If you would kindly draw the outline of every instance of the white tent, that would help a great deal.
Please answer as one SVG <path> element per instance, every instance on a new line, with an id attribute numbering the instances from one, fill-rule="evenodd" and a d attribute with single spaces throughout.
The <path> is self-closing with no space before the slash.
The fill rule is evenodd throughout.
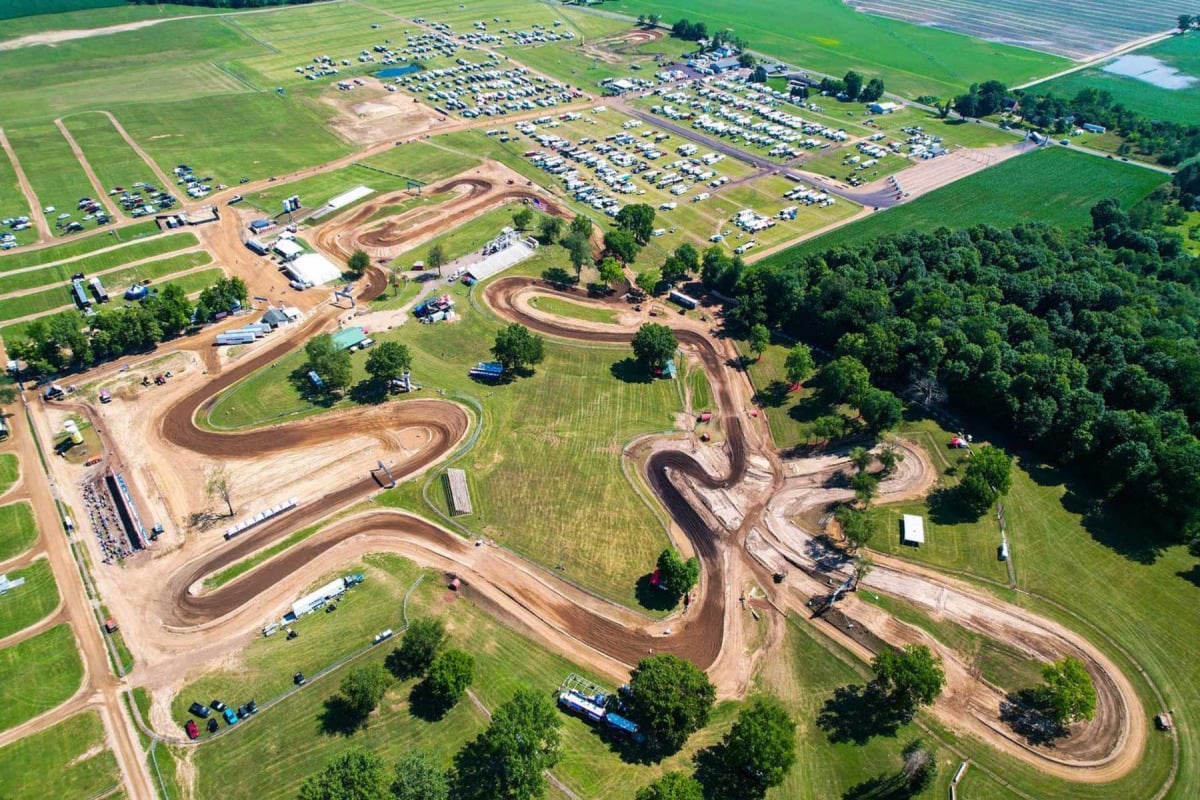
<path id="1" fill-rule="evenodd" d="M 904 544 L 909 544 L 919 546 L 925 542 L 925 536 L 923 518 L 919 516 L 905 514 L 902 520 L 902 540 Z"/>

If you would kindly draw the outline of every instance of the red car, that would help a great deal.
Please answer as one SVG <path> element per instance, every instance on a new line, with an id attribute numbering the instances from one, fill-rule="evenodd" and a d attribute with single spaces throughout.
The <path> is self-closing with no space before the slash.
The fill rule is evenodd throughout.
<path id="1" fill-rule="evenodd" d="M 185 730 L 189 738 L 190 739 L 194 740 L 198 738 L 199 734 L 198 728 L 194 720 L 188 720 L 185 725 Z"/>

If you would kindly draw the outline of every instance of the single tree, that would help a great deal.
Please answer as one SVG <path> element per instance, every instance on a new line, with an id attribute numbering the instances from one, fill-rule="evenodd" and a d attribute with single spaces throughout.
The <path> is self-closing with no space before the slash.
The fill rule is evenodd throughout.
<path id="1" fill-rule="evenodd" d="M 793 385 L 801 384 L 811 376 L 815 366 L 810 348 L 802 343 L 797 343 L 790 349 L 785 361 L 785 369 L 789 383 Z"/>
<path id="2" fill-rule="evenodd" d="M 738 65 L 744 68 L 749 68 L 755 66 L 755 59 L 753 55 L 747 52 L 743 52 L 738 55 Z"/>
<path id="3" fill-rule="evenodd" d="M 907 797 L 914 797 L 926 791 L 934 783 L 937 773 L 937 765 L 936 752 L 932 747 L 926 746 L 921 738 L 908 743 L 902 752 L 904 763 L 900 771 L 901 785 L 907 793 Z"/>
<path id="4" fill-rule="evenodd" d="M 738 796 L 747 797 L 761 797 L 770 788 L 780 784 L 796 761 L 796 725 L 779 701 L 772 697 L 757 697 L 742 709 L 737 720 L 724 739 L 721 753 L 728 775 L 737 779 L 746 789 Z"/>
<path id="5" fill-rule="evenodd" d="M 655 270 L 645 270 L 638 274 L 635 280 L 636 286 L 648 295 L 654 295 L 660 283 L 660 274 Z"/>
<path id="6" fill-rule="evenodd" d="M 390 654 L 387 660 L 388 669 L 399 679 L 403 680 L 424 675 L 446 641 L 445 626 L 439 618 L 419 618 L 412 622 L 405 633 L 401 645 Z"/>
<path id="7" fill-rule="evenodd" d="M 701 268 L 701 256 L 698 250 L 691 243 L 683 243 L 676 248 L 673 254 L 688 273 L 695 273 Z"/>
<path id="8" fill-rule="evenodd" d="M 863 472 L 869 469 L 870 465 L 874 462 L 875 458 L 874 454 L 866 448 L 860 446 L 856 446 L 849 451 L 848 458 L 851 463 L 855 468 L 857 472 Z"/>
<path id="9" fill-rule="evenodd" d="M 356 249 L 347 260 L 347 266 L 350 272 L 360 274 L 364 272 L 370 265 L 370 257 L 363 249 Z"/>
<path id="10" fill-rule="evenodd" d="M 630 683 L 629 709 L 633 719 L 641 725 L 652 746 L 660 748 L 666 752 L 676 752 L 691 734 L 706 725 L 715 699 L 715 689 L 704 673 L 693 664 L 672 654 L 664 654 L 642 658 L 633 672 Z"/>
<path id="11" fill-rule="evenodd" d="M 392 682 L 392 677 L 381 663 L 373 662 L 352 669 L 346 676 L 341 685 L 340 692 L 346 703 L 347 707 L 363 719 L 376 709 Z"/>
<path id="12" fill-rule="evenodd" d="M 581 274 L 583 266 L 590 261 L 592 252 L 590 243 L 587 237 L 577 232 L 573 231 L 561 240 L 561 244 L 567 249 L 570 261 L 577 277 Z"/>
<path id="13" fill-rule="evenodd" d="M 615 221 L 618 229 L 630 233 L 639 245 L 645 245 L 650 239 L 653 229 L 656 212 L 653 206 L 645 203 L 636 203 L 622 207 L 615 217 Z"/>
<path id="14" fill-rule="evenodd" d="M 874 570 L 875 563 L 868 555 L 860 554 L 854 558 L 853 562 L 855 573 L 854 575 L 856 588 Z"/>
<path id="15" fill-rule="evenodd" d="M 1062 726 L 1080 720 L 1094 719 L 1097 697 L 1093 681 L 1082 661 L 1066 655 L 1058 661 L 1045 665 L 1043 669 L 1044 682 L 1035 690 L 1039 700 L 1046 712 Z"/>
<path id="16" fill-rule="evenodd" d="M 606 287 L 610 287 L 624 278 L 624 272 L 619 262 L 615 258 L 607 257 L 601 261 L 599 268 L 599 275 L 601 283 Z"/>
<path id="17" fill-rule="evenodd" d="M 876 675 L 874 684 L 889 700 L 895 710 L 905 716 L 910 716 L 919 706 L 931 704 L 941 692 L 945 682 L 945 677 L 940 660 L 926 646 L 909 644 L 900 649 L 886 645 L 873 660 L 872 667 Z"/>
<path id="18" fill-rule="evenodd" d="M 858 99 L 863 87 L 864 80 L 862 75 L 852 70 L 847 72 L 843 79 L 844 91 L 847 99 L 852 101 Z"/>
<path id="19" fill-rule="evenodd" d="M 878 100 L 883 96 L 885 89 L 883 81 L 879 78 L 872 78 L 863 89 L 860 93 L 859 100 L 865 103 L 870 103 Z"/>
<path id="20" fill-rule="evenodd" d="M 330 759 L 320 772 L 309 777 L 301 786 L 298 796 L 299 800 L 385 800 L 388 796 L 387 772 L 386 763 L 377 755 L 360 747 L 354 747 Z"/>
<path id="21" fill-rule="evenodd" d="M 391 799 L 396 800 L 449 800 L 449 786 L 446 773 L 429 753 L 420 749 L 413 749 L 405 752 L 395 765 L 395 778 L 391 785 Z"/>
<path id="22" fill-rule="evenodd" d="M 561 717 L 544 693 L 529 689 L 519 689 L 513 699 L 501 705 L 494 713 L 487 729 L 460 750 L 455 757 L 451 794 L 458 800 L 529 800 L 542 797 L 548 787 L 544 772 L 554 766 L 561 756 L 560 729 Z"/>
<path id="23" fill-rule="evenodd" d="M 903 405 L 899 398 L 889 391 L 878 389 L 869 389 L 861 394 L 858 403 L 860 415 L 871 435 L 877 435 L 898 425 L 902 419 L 903 411 Z"/>
<path id="24" fill-rule="evenodd" d="M 651 369 L 661 369 L 673 357 L 678 345 L 674 332 L 667 326 L 656 323 L 645 323 L 639 328 L 632 341 L 632 349 L 638 360 Z"/>
<path id="25" fill-rule="evenodd" d="M 703 786 L 696 779 L 681 772 L 667 772 L 654 782 L 638 790 L 634 800 L 704 800 Z"/>
<path id="26" fill-rule="evenodd" d="M 896 466 L 904 460 L 904 454 L 893 445 L 889 444 L 882 447 L 875 456 L 882 467 L 881 475 L 886 476 L 892 473 Z"/>
<path id="27" fill-rule="evenodd" d="M 426 258 L 426 266 L 437 271 L 439 278 L 442 274 L 442 268 L 446 260 L 444 248 L 440 242 L 430 245 Z"/>
<path id="28" fill-rule="evenodd" d="M 809 428 L 810 435 L 818 442 L 830 442 L 841 434 L 844 428 L 844 422 L 842 417 L 838 415 L 825 415 L 813 420 Z"/>
<path id="29" fill-rule="evenodd" d="M 206 489 L 208 496 L 225 502 L 227 506 L 228 516 L 233 517 L 234 511 L 231 500 L 233 487 L 231 477 L 227 468 L 223 463 L 209 469 L 206 480 Z"/>
<path id="30" fill-rule="evenodd" d="M 526 206 L 522 206 L 513 212 L 512 217 L 514 225 L 518 230 L 525 230 L 529 227 L 533 220 L 533 212 Z"/>
<path id="31" fill-rule="evenodd" d="M 688 272 L 683 262 L 674 255 L 669 255 L 665 260 L 660 271 L 660 276 L 663 281 L 672 286 L 676 284 L 687 276 Z"/>
<path id="32" fill-rule="evenodd" d="M 397 379 L 405 372 L 411 370 L 411 353 L 406 345 L 393 341 L 385 341 L 372 350 L 366 361 L 365 370 L 378 385 L 385 386 L 393 379 Z"/>
<path id="33" fill-rule="evenodd" d="M 657 13 L 653 13 L 647 16 L 647 25 L 650 27 L 657 27 L 661 20 L 661 14 Z"/>
<path id="34" fill-rule="evenodd" d="M 640 26 L 645 26 L 646 18 L 644 14 L 639 14 L 637 18 L 637 24 Z"/>
<path id="35" fill-rule="evenodd" d="M 850 483 L 856 498 L 863 508 L 867 508 L 878 493 L 879 478 L 873 474 L 865 472 L 860 472 L 853 476 Z"/>
<path id="36" fill-rule="evenodd" d="M 586 239 L 590 239 L 594 229 L 593 224 L 589 218 L 581 215 L 576 215 L 571 221 L 569 227 L 569 232 L 573 234 L 578 234 L 582 236 Z"/>
<path id="37" fill-rule="evenodd" d="M 874 519 L 867 511 L 856 509 L 848 505 L 841 505 L 835 512 L 835 516 L 841 528 L 843 536 L 852 549 L 856 550 L 869 544 L 877 531 L 877 525 Z"/>
<path id="38" fill-rule="evenodd" d="M 748 339 L 749 348 L 754 353 L 756 361 L 761 359 L 762 355 L 770 344 L 770 331 L 765 325 L 759 324 L 755 324 L 750 328 Z"/>
<path id="39" fill-rule="evenodd" d="M 685 562 L 673 548 L 666 548 L 660 556 L 657 562 L 660 580 L 660 586 L 676 598 L 680 597 L 688 593 L 698 582 L 700 565 L 698 558 L 692 557 Z"/>
<path id="40" fill-rule="evenodd" d="M 517 323 L 511 323 L 498 332 L 491 352 L 498 362 L 502 364 L 506 373 L 511 374 L 519 370 L 534 366 L 544 360 L 544 340 L 542 336 L 531 333 L 529 329 Z"/>
<path id="41" fill-rule="evenodd" d="M 761 65 L 756 65 L 749 77 L 749 83 L 765 84 L 769 78 L 765 67 Z M 752 56 L 750 65 L 743 64 L 743 66 L 751 66 L 753 62 Z"/>
<path id="42" fill-rule="evenodd" d="M 640 250 L 640 246 L 632 234 L 624 230 L 610 230 L 604 234 L 604 243 L 606 250 L 626 264 L 635 260 Z"/>
<path id="43" fill-rule="evenodd" d="M 1001 449 L 986 444 L 973 450 L 965 472 L 958 489 L 960 498 L 966 507 L 976 514 L 981 515 L 987 511 L 999 497 L 1007 493 L 1011 486 L 1011 457 Z"/>
<path id="44" fill-rule="evenodd" d="M 539 223 L 539 237 L 544 244 L 550 244 L 559 238 L 563 225 L 563 220 L 559 217 L 551 215 L 547 215 L 542 217 Z"/>
<path id="45" fill-rule="evenodd" d="M 474 658 L 463 650 L 449 649 L 437 656 L 430 666 L 425 681 L 425 685 L 435 702 L 447 709 L 456 704 L 472 681 L 474 674 Z"/>
<path id="46" fill-rule="evenodd" d="M 341 391 L 349 385 L 353 372 L 350 353 L 337 345 L 330 334 L 323 334 L 315 337 L 305 344 L 305 350 L 309 370 L 318 374 L 323 381 L 325 391 L 333 393 Z"/>

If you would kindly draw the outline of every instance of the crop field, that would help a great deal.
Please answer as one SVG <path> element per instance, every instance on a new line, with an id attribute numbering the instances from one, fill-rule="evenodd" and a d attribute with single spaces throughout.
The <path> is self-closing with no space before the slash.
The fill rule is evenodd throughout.
<path id="1" fill-rule="evenodd" d="M 72 696 L 79 687 L 83 676 L 83 666 L 78 653 L 75 638 L 69 625 L 62 624 L 0 650 L 0 730 L 11 728 L 60 704 Z"/>
<path id="2" fill-rule="evenodd" d="M 99 250 L 112 247 L 122 243 L 157 235 L 160 231 L 158 224 L 152 220 L 133 224 L 119 229 L 112 229 L 59 244 L 28 251 L 17 251 L 0 256 L 0 273 L 23 268 L 53 263 L 76 257 Z"/>
<path id="3" fill-rule="evenodd" d="M 122 265 L 164 254 L 198 246 L 198 240 L 192 232 L 181 232 L 154 238 L 47 267 L 6 272 L 0 271 L 0 294 L 45 286 L 52 283 L 68 281 L 75 272 L 83 272 L 89 276 L 95 273 L 113 269 Z"/>
<path id="4" fill-rule="evenodd" d="M 19 462 L 15 454 L 9 453 L 0 453 L 0 495 L 6 493 L 16 482 L 20 473 Z"/>
<path id="5" fill-rule="evenodd" d="M 0 749 L 0 775 L 4 776 L 5 792 L 15 791 L 14 797 L 38 797 L 68 800 L 106 796 L 110 789 L 119 785 L 120 774 L 114 755 L 106 746 L 105 730 L 97 712 L 89 710 L 75 715 L 47 729 L 18 740 Z"/>
<path id="6" fill-rule="evenodd" d="M 78 201 L 84 197 L 91 197 L 96 193 L 66 140 L 51 122 L 17 127 L 7 127 L 6 134 L 42 207 L 33 211 L 41 215 L 48 206 L 58 210 L 43 214 L 49 220 L 51 228 L 57 235 L 63 235 L 57 219 L 60 214 L 69 214 L 72 221 L 81 221 L 84 213 L 77 210 Z M 94 223 L 83 223 L 89 227 L 95 227 Z"/>
<path id="7" fill-rule="evenodd" d="M 1095 89 L 1109 92 L 1117 102 L 1132 110 L 1155 119 L 1167 120 L 1186 125 L 1200 124 L 1200 36 L 1192 35 L 1173 37 L 1134 51 L 1131 55 L 1155 58 L 1182 74 L 1196 79 L 1189 87 L 1174 89 L 1157 86 L 1150 82 L 1133 77 L 1115 74 L 1104 69 L 1111 61 L 1033 86 L 1031 90 L 1039 93 L 1048 92 L 1071 98 L 1084 89 Z"/>
<path id="8" fill-rule="evenodd" d="M 7 592 L 5 603 L 0 603 L 0 639 L 27 628 L 50 614 L 59 605 L 59 592 L 48 560 L 43 558 L 34 561 L 28 566 L 7 572 L 10 579 L 25 578 L 25 584 Z"/>
<path id="9" fill-rule="evenodd" d="M 107 192 L 116 187 L 130 188 L 137 182 L 159 183 L 151 168 L 124 140 L 108 118 L 101 114 L 92 112 L 71 117 L 63 121 Z M 167 191 L 174 191 L 174 186 L 161 187 Z"/>
<path id="10" fill-rule="evenodd" d="M 187 100 L 171 103 L 133 105 L 119 108 L 114 113 L 129 133 L 166 172 L 178 164 L 187 163 L 200 175 L 213 176 L 213 183 L 237 184 L 242 177 L 257 179 L 287 174 L 303 167 L 326 162 L 347 154 L 350 148 L 323 127 L 323 119 L 310 109 L 273 94 L 239 94 Z"/>
<path id="11" fill-rule="evenodd" d="M 804 5 L 803 26 L 781 25 L 780 20 L 795 19 L 795 5 L 782 0 L 762 0 L 750 5 L 731 5 L 720 0 L 668 0 L 655 6 L 668 25 L 681 17 L 706 23 L 710 31 L 730 27 L 756 50 L 819 73 L 841 75 L 851 68 L 869 77 L 881 76 L 889 90 L 911 98 L 927 94 L 948 96 L 965 90 L 970 83 L 995 78 L 1011 86 L 1069 67 L 1065 59 L 1025 49 L 983 41 L 954 33 L 860 13 L 838 0 L 811 0 Z M 647 10 L 631 0 L 620 0 L 610 8 L 634 16 Z"/>
<path id="12" fill-rule="evenodd" d="M 29 549 L 37 539 L 38 532 L 32 513 L 32 508 L 28 502 L 20 502 L 0 506 L 0 561 L 4 561 L 20 554 Z M 0 480 L 0 491 L 6 488 L 6 482 Z M 7 459 L 16 459 L 10 454 L 3 454 Z M 9 463 L 6 459 L 5 464 Z"/>
<path id="13" fill-rule="evenodd" d="M 448 765 L 452 754 L 486 725 L 486 720 L 466 697 L 439 722 L 427 722 L 410 712 L 407 700 L 412 681 L 394 685 L 366 727 L 348 736 L 322 730 L 323 704 L 336 691 L 345 667 L 284 700 L 279 706 L 196 751 L 197 796 L 206 797 L 215 792 L 230 798 L 293 798 L 300 781 L 323 761 L 351 746 L 364 746 L 391 761 L 418 745 Z M 495 709 L 523 685 L 550 692 L 570 672 L 586 672 L 498 623 L 474 605 L 448 597 L 438 575 L 430 573 L 409 601 L 409 616 L 439 616 L 446 622 L 451 646 L 463 649 L 475 656 L 476 668 L 471 690 L 488 709 Z M 714 724 L 692 738 L 682 752 L 648 768 L 622 761 L 583 720 L 562 715 L 563 757 L 553 773 L 583 797 L 632 798 L 634 790 L 665 769 L 685 769 L 692 752 L 714 741 L 731 716 L 732 708 L 725 704 L 714 710 Z M 345 595 L 347 600 L 374 580 L 385 585 L 382 590 L 398 598 L 405 592 L 418 572 L 414 566 L 394 556 L 376 555 L 366 557 L 365 566 L 372 571 L 367 583 Z M 380 660 L 397 644 L 401 625 L 388 623 L 398 632 L 398 638 L 364 656 L 362 660 Z M 292 654 L 272 664 L 272 672 L 291 674 Z M 185 688 L 184 696 L 208 699 L 213 683 L 202 689 Z M 230 696 L 242 697 L 232 674 L 224 674 Z M 397 619 L 400 611 L 394 602 L 385 613 Z M 328 619 L 313 619 L 311 626 L 329 625 Z M 241 776 L 235 783 L 226 780 L 232 773 Z M 273 753 L 264 763 L 263 753 Z"/>
<path id="14" fill-rule="evenodd" d="M 1167 179 L 1165 175 L 1144 168 L 1074 152 L 1061 148 L 1049 148 L 1005 161 L 924 196 L 769 257 L 771 262 L 784 263 L 795 255 L 819 252 L 832 247 L 861 244 L 883 235 L 912 230 L 930 231 L 938 227 L 963 228 L 984 222 L 1000 228 L 1028 221 L 1070 228 L 1090 225 L 1089 209 L 1100 200 L 1114 196 L 1128 209 Z"/>

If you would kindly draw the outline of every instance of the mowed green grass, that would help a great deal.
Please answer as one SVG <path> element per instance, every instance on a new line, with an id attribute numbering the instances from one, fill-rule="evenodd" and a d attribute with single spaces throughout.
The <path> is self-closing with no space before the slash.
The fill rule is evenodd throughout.
<path id="1" fill-rule="evenodd" d="M 1200 124 L 1200 80 L 1183 89 L 1166 89 L 1133 77 L 1118 75 L 1102 70 L 1111 61 L 1036 85 L 1030 90 L 1037 93 L 1051 93 L 1066 97 L 1073 97 L 1085 88 L 1110 92 L 1115 100 L 1130 109 L 1148 117 L 1188 125 Z M 1172 37 L 1133 52 L 1132 54 L 1157 58 L 1182 73 L 1200 79 L 1200 36 L 1190 35 Z"/>
<path id="2" fill-rule="evenodd" d="M 884 235 L 912 230 L 929 231 L 939 227 L 964 228 L 984 223 L 1003 228 L 1023 222 L 1039 222 L 1068 228 L 1090 225 L 1090 208 L 1102 199 L 1117 198 L 1127 209 L 1168 179 L 1166 175 L 1144 168 L 1071 151 L 1065 148 L 1050 148 L 1015 157 L 902 205 L 882 212 L 766 258 L 770 263 L 785 263 L 798 254 L 817 253 L 836 246 L 855 246 Z"/>
<path id="3" fill-rule="evenodd" d="M 126 264 L 198 245 L 198 240 L 192 232 L 183 232 L 161 237 L 149 239 L 105 252 L 81 258 L 77 260 L 49 267 L 18 272 L 0 273 L 0 294 L 40 287 L 55 283 L 68 281 L 74 273 L 83 272 L 89 277 L 96 273 L 102 273 Z"/>
<path id="4" fill-rule="evenodd" d="M 394 685 L 366 727 L 349 736 L 325 734 L 320 727 L 324 701 L 336 692 L 346 667 L 306 687 L 218 740 L 201 746 L 196 753 L 197 797 L 291 798 L 301 782 L 329 758 L 353 746 L 365 746 L 391 762 L 413 747 L 427 749 L 447 767 L 454 753 L 486 726 L 486 719 L 466 697 L 440 721 L 429 723 L 412 715 L 406 703 L 413 681 Z M 569 672 L 588 673 L 497 622 L 476 606 L 445 590 L 441 574 L 430 572 L 409 600 L 409 617 L 435 615 L 446 621 L 451 646 L 462 648 L 476 658 L 475 678 L 470 689 L 486 707 L 493 710 L 524 685 L 550 694 Z M 683 752 L 649 768 L 623 762 L 584 721 L 563 714 L 564 757 L 553 772 L 582 797 L 632 798 L 636 789 L 666 769 L 690 769 L 688 758 L 698 747 L 711 743 L 729 722 L 731 708 L 727 705 L 719 707 L 712 727 L 692 738 Z M 371 576 L 368 580 L 388 581 L 387 592 L 402 597 L 419 570 L 395 556 L 373 555 L 365 559 L 366 568 L 392 574 Z M 280 645 L 281 652 L 315 634 L 314 627 L 338 628 L 341 609 L 333 614 L 318 614 L 299 641 Z M 400 625 L 392 623 L 398 637 L 355 662 L 381 660 L 399 643 Z M 278 656 L 271 668 L 288 680 L 293 671 L 291 655 Z M 211 693 L 195 684 L 184 689 L 184 697 L 208 700 Z M 380 618 L 400 619 L 399 603 L 393 602 L 388 609 L 379 609 Z M 236 685 L 236 671 L 222 673 L 229 685 Z"/>
<path id="5" fill-rule="evenodd" d="M 135 182 L 147 182 L 155 186 L 159 183 L 151 167 L 131 148 L 106 116 L 92 112 L 69 117 L 63 121 L 106 191 L 119 186 L 131 190 Z M 177 187 L 158 187 L 170 191 Z"/>
<path id="6" fill-rule="evenodd" d="M 21 216 L 33 217 L 32 210 L 26 197 L 20 187 L 15 168 L 6 153 L 0 153 L 0 219 L 13 218 Z M 37 240 L 37 230 L 33 227 L 24 231 L 13 231 L 5 225 L 4 232 L 10 232 L 15 236 L 18 243 L 24 245 Z"/>
<path id="7" fill-rule="evenodd" d="M 81 220 L 85 213 L 77 210 L 78 201 L 84 197 L 92 197 L 95 193 L 84 171 L 65 138 L 52 122 L 6 127 L 6 133 L 41 206 L 33 212 L 47 217 L 52 231 L 58 236 L 62 231 L 56 226 L 58 214 L 70 213 L 72 220 Z M 49 214 L 42 214 L 44 208 L 53 206 L 58 210 Z M 83 223 L 91 229 L 95 223 Z"/>
<path id="8" fill-rule="evenodd" d="M 5 793 L 13 792 L 12 797 L 79 799 L 96 797 L 120 784 L 120 774 L 114 755 L 107 747 L 104 727 L 97 712 L 89 710 L 70 717 L 52 727 L 20 739 L 0 749 L 0 775 L 4 775 Z"/>
<path id="9" fill-rule="evenodd" d="M 600 323 L 615 324 L 618 318 L 617 313 L 609 309 L 595 306 L 590 306 L 551 296 L 541 296 L 533 298 L 530 302 L 532 306 L 543 312 L 560 316 L 587 321 Z"/>
<path id="10" fill-rule="evenodd" d="M 213 258 L 205 250 L 181 254 L 108 273 L 104 276 L 107 289 L 113 294 L 135 280 L 160 278 L 210 263 Z M 9 320 L 53 310 L 73 304 L 69 286 L 65 285 L 27 294 L 6 297 L 0 300 L 0 320 Z"/>
<path id="11" fill-rule="evenodd" d="M 6 560 L 27 551 L 36 540 L 38 532 L 30 504 L 23 501 L 0 506 L 0 561 Z M 12 454 L 4 454 L 6 458 L 16 460 Z M 0 483 L 0 489 L 5 489 L 4 484 Z"/>
<path id="12" fill-rule="evenodd" d="M 1034 51 L 988 42 L 953 33 L 858 12 L 838 0 L 808 0 L 799 6 L 782 0 L 759 0 L 753 4 L 731 5 L 720 0 L 669 0 L 654 7 L 668 25 L 682 17 L 706 23 L 710 31 L 731 28 L 756 50 L 818 72 L 840 76 L 852 68 L 865 75 L 883 77 L 888 90 L 911 97 L 927 94 L 948 96 L 964 90 L 971 83 L 994 78 L 1013 86 L 1069 67 L 1070 61 Z M 631 0 L 619 0 L 610 8 L 634 16 L 647 10 Z"/>
<path id="13" fill-rule="evenodd" d="M 25 578 L 25 584 L 9 591 L 0 605 L 0 638 L 7 637 L 32 625 L 50 614 L 59 605 L 59 592 L 48 560 L 41 558 L 18 570 L 12 570 L 7 573 L 10 580 Z"/>
<path id="14" fill-rule="evenodd" d="M 133 105 L 115 109 L 114 113 L 126 130 L 168 174 L 177 164 L 186 163 L 200 175 L 213 177 L 213 183 L 237 184 L 243 176 L 253 180 L 285 175 L 304 167 L 331 161 L 350 152 L 350 148 L 325 129 L 321 116 L 288 98 L 259 93 L 216 96 L 172 102 Z"/>
<path id="15" fill-rule="evenodd" d="M 59 244 L 28 251 L 16 251 L 0 257 L 0 273 L 25 267 L 41 265 L 76 257 L 99 250 L 115 246 L 121 243 L 156 235 L 161 231 L 157 223 L 151 220 L 105 231 Z"/>
<path id="16" fill-rule="evenodd" d="M 19 462 L 17 456 L 12 453 L 0 453 L 0 496 L 8 492 L 11 487 L 15 484 L 20 474 Z"/>
<path id="17" fill-rule="evenodd" d="M 416 180 L 428 182 L 444 177 L 452 176 L 479 165 L 480 161 L 478 157 L 432 145 L 417 142 L 398 146 L 364 160 L 362 164 Z"/>
<path id="18" fill-rule="evenodd" d="M 82 683 L 83 670 L 74 635 L 69 625 L 62 624 L 0 650 L 0 730 L 7 730 L 59 705 L 73 695 Z"/>

